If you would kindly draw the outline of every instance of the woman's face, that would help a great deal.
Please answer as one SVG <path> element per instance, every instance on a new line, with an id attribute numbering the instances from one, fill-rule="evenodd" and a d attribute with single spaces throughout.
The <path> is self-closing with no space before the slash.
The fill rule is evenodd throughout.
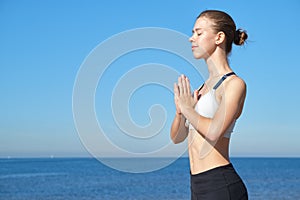
<path id="1" fill-rule="evenodd" d="M 192 31 L 193 33 L 191 37 L 190 36 L 190 41 L 192 44 L 192 49 L 194 56 L 197 60 L 202 58 L 207 59 L 215 50 L 217 46 L 216 43 L 216 37 L 217 35 L 212 28 L 212 23 L 208 18 L 204 17 L 199 17 L 196 21 Z"/>

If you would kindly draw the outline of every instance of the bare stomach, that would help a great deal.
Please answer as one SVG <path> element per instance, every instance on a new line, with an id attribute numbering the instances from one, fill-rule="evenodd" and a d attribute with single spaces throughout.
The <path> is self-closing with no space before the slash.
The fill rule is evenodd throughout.
<path id="1" fill-rule="evenodd" d="M 217 142 L 213 143 L 211 143 L 206 140 L 195 130 L 189 130 L 188 143 L 190 165 L 190 169 L 192 174 L 196 174 L 212 169 L 216 167 L 225 165 L 230 163 L 229 158 L 228 150 L 229 144 L 229 139 L 224 137 L 220 138 Z"/>

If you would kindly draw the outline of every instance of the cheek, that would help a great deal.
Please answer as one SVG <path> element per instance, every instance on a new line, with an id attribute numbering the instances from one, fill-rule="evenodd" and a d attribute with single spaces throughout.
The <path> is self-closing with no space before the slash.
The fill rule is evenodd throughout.
<path id="1" fill-rule="evenodd" d="M 196 59 L 206 58 L 212 54 L 216 48 L 216 45 L 214 44 L 212 39 L 208 38 L 199 38 L 196 42 L 198 46 L 198 48 L 193 51 L 193 54 Z"/>
<path id="2" fill-rule="evenodd" d="M 206 53 L 207 54 L 211 55 L 214 51 L 216 49 L 216 45 L 214 43 L 213 39 L 209 38 L 201 38 L 203 39 L 199 39 L 199 47 L 201 48 L 199 48 L 201 51 Z"/>

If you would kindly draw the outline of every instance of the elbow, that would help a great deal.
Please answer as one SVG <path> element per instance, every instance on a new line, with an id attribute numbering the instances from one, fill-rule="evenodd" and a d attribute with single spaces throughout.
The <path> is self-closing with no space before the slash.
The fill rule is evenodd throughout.
<path id="1" fill-rule="evenodd" d="M 183 141 L 180 141 L 174 138 L 172 138 L 172 142 L 175 144 L 178 144 L 182 142 Z"/>
<path id="2" fill-rule="evenodd" d="M 171 129 L 170 133 L 170 137 L 173 143 L 176 144 L 180 143 L 178 136 L 178 133 L 174 133 L 176 132 Z"/>
<path id="3" fill-rule="evenodd" d="M 181 142 L 175 137 L 172 137 L 171 135 L 171 139 L 174 144 L 177 144 Z"/>
<path id="4" fill-rule="evenodd" d="M 219 132 L 213 131 L 211 131 L 207 133 L 205 137 L 205 139 L 212 143 L 213 143 L 217 142 L 220 136 Z"/>
<path id="5" fill-rule="evenodd" d="M 184 139 L 182 139 L 178 138 L 177 134 L 176 136 L 172 136 L 171 134 L 171 139 L 174 144 L 177 144 L 181 143 Z"/>
<path id="6" fill-rule="evenodd" d="M 186 129 L 185 131 L 183 130 L 180 131 L 176 130 L 176 131 L 173 129 L 171 129 L 170 133 L 170 137 L 173 143 L 176 144 L 183 142 L 186 138 L 188 133 L 187 133 Z"/>

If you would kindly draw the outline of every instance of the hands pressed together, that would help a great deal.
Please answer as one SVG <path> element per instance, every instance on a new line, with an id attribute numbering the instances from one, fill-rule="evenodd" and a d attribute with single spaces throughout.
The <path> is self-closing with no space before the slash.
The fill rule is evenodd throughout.
<path id="1" fill-rule="evenodd" d="M 194 95 L 192 96 L 190 84 L 189 80 L 185 75 L 181 75 L 178 79 L 178 83 L 174 83 L 174 97 L 176 108 L 176 113 L 180 115 L 181 114 L 185 115 L 185 114 L 189 109 L 193 109 L 198 100 L 197 98 L 198 96 L 198 91 L 196 90 L 194 91 Z"/>

